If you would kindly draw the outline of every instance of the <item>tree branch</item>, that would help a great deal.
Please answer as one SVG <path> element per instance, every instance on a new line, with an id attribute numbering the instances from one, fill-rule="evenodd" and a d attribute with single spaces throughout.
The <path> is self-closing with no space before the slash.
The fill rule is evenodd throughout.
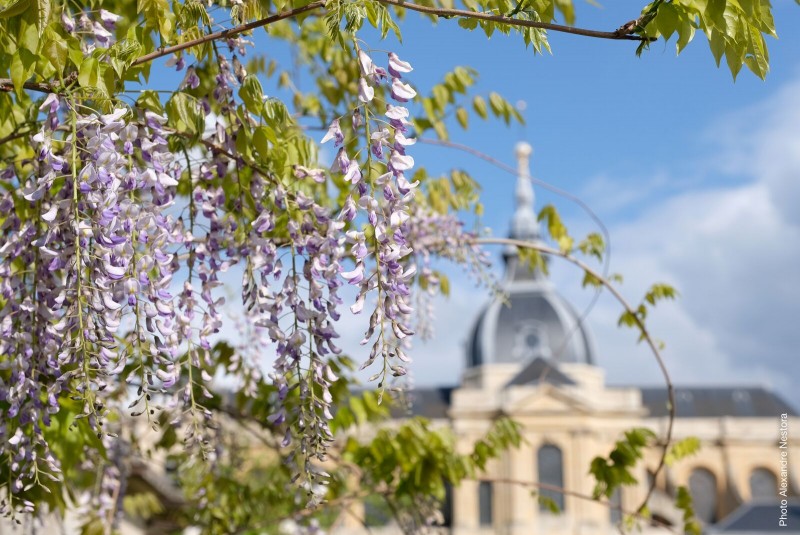
<path id="1" fill-rule="evenodd" d="M 248 31 L 271 24 L 278 21 L 294 17 L 303 13 L 318 9 L 325 6 L 325 0 L 317 0 L 305 6 L 275 14 L 265 18 L 224 30 L 205 35 L 199 38 L 176 45 L 160 49 L 148 54 L 141 56 L 134 61 L 130 66 L 137 66 L 174 53 L 180 51 L 215 40 L 229 38 Z"/>
<path id="2" fill-rule="evenodd" d="M 609 32 L 578 28 L 559 24 L 511 18 L 503 15 L 493 15 L 488 13 L 473 11 L 432 7 L 420 5 L 400 0 L 377 0 L 381 3 L 392 5 L 423 13 L 440 17 L 460 17 L 495 22 L 513 26 L 530 27 L 596 38 L 616 40 L 649 41 L 655 41 L 655 38 L 641 36 L 630 33 L 632 29 L 628 25 L 624 25 L 614 31 Z"/>
<path id="3" fill-rule="evenodd" d="M 668 422 L 665 440 L 659 462 L 654 474 L 648 491 L 640 506 L 636 510 L 636 514 L 641 514 L 645 508 L 656 487 L 657 476 L 664 467 L 672 438 L 674 421 L 676 416 L 676 409 L 674 387 L 660 351 L 644 324 L 631 306 L 612 283 L 582 261 L 563 251 L 539 244 L 522 240 L 506 238 L 473 238 L 470 243 L 481 245 L 511 245 L 519 248 L 535 250 L 548 255 L 560 257 L 578 267 L 600 282 L 615 298 L 634 320 L 638 329 L 652 352 L 663 375 L 667 389 L 668 399 Z"/>
<path id="4" fill-rule="evenodd" d="M 22 85 L 24 89 L 34 91 L 46 93 L 57 93 L 61 89 L 70 85 L 77 81 L 78 76 L 78 72 L 72 72 L 64 79 L 63 83 L 37 82 L 26 82 Z M 14 84 L 12 80 L 8 78 L 0 78 L 0 91 L 5 92 L 10 92 L 14 90 Z"/>
<path id="5" fill-rule="evenodd" d="M 402 0 L 377 0 L 382 3 L 440 17 L 462 17 L 495 22 L 512 26 L 530 27 L 590 37 L 615 40 L 655 41 L 655 38 L 640 36 L 630 33 L 639 28 L 628 23 L 611 32 L 585 29 L 552 23 L 516 19 L 505 16 L 465 10 L 430 7 L 416 4 Z M 132 62 L 130 66 L 138 66 L 177 52 L 212 41 L 233 37 L 242 33 L 311 11 L 325 7 L 326 0 L 317 0 L 305 6 L 286 11 L 248 23 L 205 35 L 196 39 L 172 46 L 159 49 L 151 53 L 141 56 Z M 28 90 L 48 93 L 53 92 L 77 80 L 77 73 L 71 73 L 69 79 L 62 84 L 43 82 L 25 82 L 23 87 Z M 6 78 L 0 78 L 0 91 L 9 92 L 14 90 L 13 80 Z"/>
<path id="6" fill-rule="evenodd" d="M 475 481 L 484 481 L 494 483 L 514 485 L 525 487 L 532 487 L 553 492 L 587 501 L 598 503 L 611 509 L 620 511 L 623 514 L 652 522 L 657 526 L 668 530 L 678 534 L 677 530 L 668 524 L 655 518 L 646 516 L 640 510 L 634 511 L 626 510 L 620 505 L 614 504 L 607 500 L 602 500 L 587 494 L 569 490 L 559 486 L 536 482 L 505 478 L 479 477 Z"/>

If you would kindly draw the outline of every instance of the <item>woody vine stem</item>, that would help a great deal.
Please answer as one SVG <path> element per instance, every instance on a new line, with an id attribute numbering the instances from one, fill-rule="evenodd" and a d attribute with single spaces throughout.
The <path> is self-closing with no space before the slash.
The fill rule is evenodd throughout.
<path id="1" fill-rule="evenodd" d="M 580 28 L 558 24 L 512 18 L 504 15 L 457 9 L 436 8 L 398 0 L 377 0 L 383 4 L 389 5 L 443 18 L 450 18 L 454 17 L 499 23 L 510 26 L 528 27 L 559 32 L 588 37 L 615 40 L 626 40 L 650 42 L 655 39 L 630 33 L 636 28 L 629 23 L 613 31 L 602 31 Z M 216 32 L 173 46 L 161 48 L 153 52 L 141 56 L 132 62 L 130 66 L 137 66 L 209 42 L 230 38 L 249 31 L 326 7 L 329 1 L 318 0 L 302 7 L 282 12 L 251 22 Z M 25 82 L 24 87 L 29 90 L 43 92 L 58 92 L 65 86 L 76 81 L 77 75 L 61 84 L 42 82 Z M 12 92 L 14 87 L 11 79 L 0 78 L 0 91 Z"/>

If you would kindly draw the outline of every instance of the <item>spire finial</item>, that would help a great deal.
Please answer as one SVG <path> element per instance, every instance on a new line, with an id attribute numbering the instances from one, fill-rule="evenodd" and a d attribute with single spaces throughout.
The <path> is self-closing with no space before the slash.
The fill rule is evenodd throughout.
<path id="1" fill-rule="evenodd" d="M 533 208 L 534 196 L 530 173 L 529 160 L 533 150 L 530 144 L 520 141 L 515 147 L 515 153 L 518 164 L 518 177 L 515 192 L 516 206 L 511 225 L 511 237 L 515 239 L 533 239 L 538 237 L 538 225 Z"/>

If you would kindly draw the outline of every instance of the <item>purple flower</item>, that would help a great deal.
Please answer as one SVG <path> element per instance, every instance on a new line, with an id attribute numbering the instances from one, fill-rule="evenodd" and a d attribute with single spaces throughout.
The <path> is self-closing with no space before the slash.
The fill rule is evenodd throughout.
<path id="1" fill-rule="evenodd" d="M 340 216 L 343 220 L 347 221 L 351 221 L 355 218 L 356 214 L 356 206 L 351 196 L 348 196 L 346 200 Z"/>
<path id="2" fill-rule="evenodd" d="M 353 112 L 351 122 L 353 130 L 356 130 L 364 124 L 363 116 L 361 113 L 360 108 L 355 108 L 357 109 Z"/>
<path id="3" fill-rule="evenodd" d="M 109 44 L 111 39 L 112 35 L 104 26 L 97 22 L 92 25 L 92 32 L 96 40 L 101 43 L 105 45 Z"/>
<path id="4" fill-rule="evenodd" d="M 40 111 L 44 111 L 46 110 L 50 113 L 56 113 L 58 109 L 59 105 L 59 101 L 58 96 L 54 93 L 49 93 L 45 100 L 39 108 Z"/>
<path id="5" fill-rule="evenodd" d="M 293 167 L 295 178 L 302 179 L 308 177 L 312 178 L 315 182 L 320 183 L 324 183 L 326 180 L 326 176 L 324 170 L 320 169 L 310 169 L 300 165 L 294 165 Z"/>
<path id="6" fill-rule="evenodd" d="M 343 147 L 339 149 L 339 150 L 332 166 L 331 170 L 335 172 L 337 171 L 342 173 L 346 172 L 350 165 L 350 161 Z"/>
<path id="7" fill-rule="evenodd" d="M 413 69 L 409 63 L 401 60 L 399 58 L 395 53 L 391 52 L 389 54 L 389 63 L 388 70 L 391 76 L 395 78 L 401 78 L 401 73 L 407 73 L 412 71 Z"/>
<path id="8" fill-rule="evenodd" d="M 363 103 L 367 103 L 373 100 L 374 96 L 374 89 L 370 86 L 365 78 L 359 78 L 359 100 Z"/>
<path id="9" fill-rule="evenodd" d="M 358 184 L 362 178 L 362 174 L 358 162 L 354 160 L 351 160 L 348 165 L 347 169 L 344 176 L 344 180 L 353 184 Z"/>
<path id="10" fill-rule="evenodd" d="M 197 75 L 194 67 L 189 67 L 183 80 L 180 87 L 185 88 L 195 89 L 199 87 L 200 83 L 200 79 Z M 181 59 L 178 61 L 182 61 L 182 57 Z"/>
<path id="11" fill-rule="evenodd" d="M 411 169 L 414 165 L 414 159 L 409 155 L 403 155 L 398 151 L 393 151 L 389 161 L 389 164 L 392 170 L 397 171 L 405 171 Z"/>
<path id="12" fill-rule="evenodd" d="M 100 9 L 100 17 L 106 29 L 113 30 L 115 27 L 116 23 L 121 17 L 108 11 L 104 9 Z"/>
<path id="13" fill-rule="evenodd" d="M 320 143 L 325 143 L 333 138 L 334 141 L 334 146 L 338 146 L 342 144 L 344 140 L 344 136 L 339 124 L 339 119 L 334 119 L 331 124 L 325 136 L 321 139 Z"/>
<path id="14" fill-rule="evenodd" d="M 181 71 L 185 66 L 185 58 L 181 55 L 174 55 L 164 63 L 166 67 L 173 67 L 174 65 L 176 71 Z"/>
<path id="15" fill-rule="evenodd" d="M 407 84 L 402 83 L 399 78 L 394 78 L 392 82 L 391 93 L 392 98 L 400 102 L 406 102 L 416 96 L 416 91 Z"/>
<path id="16" fill-rule="evenodd" d="M 75 31 L 76 25 L 74 20 L 69 14 L 68 10 L 65 9 L 61 15 L 61 21 L 63 26 L 68 33 L 71 33 Z"/>
<path id="17" fill-rule="evenodd" d="M 372 76 L 375 72 L 375 68 L 374 64 L 372 60 L 363 50 L 358 50 L 358 60 L 361 71 L 363 77 L 367 77 Z"/>
<path id="18" fill-rule="evenodd" d="M 387 105 L 387 110 L 385 113 L 386 117 L 391 120 L 398 121 L 403 124 L 408 124 L 409 113 L 408 109 L 402 106 Z"/>
<path id="19" fill-rule="evenodd" d="M 340 273 L 341 277 L 348 281 L 352 285 L 360 283 L 364 277 L 364 265 L 360 261 L 352 271 L 343 271 Z"/>

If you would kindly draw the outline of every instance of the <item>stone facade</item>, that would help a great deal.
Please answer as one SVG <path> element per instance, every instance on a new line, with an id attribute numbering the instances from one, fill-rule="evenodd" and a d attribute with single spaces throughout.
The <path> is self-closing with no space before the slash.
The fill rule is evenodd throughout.
<path id="1" fill-rule="evenodd" d="M 525 441 L 520 448 L 506 452 L 486 468 L 485 481 L 466 481 L 452 490 L 450 524 L 440 530 L 455 535 L 607 534 L 618 533 L 619 510 L 579 497 L 591 495 L 595 484 L 588 468 L 595 456 L 607 456 L 626 430 L 644 426 L 664 438 L 668 426 L 666 389 L 606 386 L 604 370 L 596 366 L 592 337 L 579 317 L 541 272 L 521 266 L 514 248 L 505 251 L 506 272 L 503 284 L 506 300 L 496 299 L 479 312 L 467 347 L 467 367 L 457 387 L 415 391 L 413 411 L 451 430 L 466 453 L 501 414 L 522 424 Z M 781 484 L 785 483 L 787 501 L 800 492 L 800 423 L 790 405 L 763 388 L 708 388 L 677 388 L 673 440 L 696 436 L 702 444 L 699 453 L 665 468 L 659 475 L 648 506 L 654 518 L 676 531 L 682 531 L 682 514 L 672 502 L 679 485 L 692 489 L 697 514 L 707 529 L 753 499 L 779 504 Z M 528 164 L 530 145 L 518 144 L 519 175 L 510 238 L 540 241 Z M 625 487 L 613 500 L 626 512 L 634 511 L 645 498 L 661 455 L 658 448 L 650 449 L 636 474 L 638 485 Z M 540 483 L 565 488 L 565 495 L 542 490 L 563 508 L 559 515 L 544 509 L 530 492 Z M 339 528 L 342 533 L 367 532 L 357 521 L 349 520 Z M 774 505 L 775 520 L 765 519 L 763 533 L 778 527 L 779 507 Z M 781 454 L 786 451 L 790 460 L 786 479 L 781 476 Z M 643 532 L 664 533 L 664 529 L 645 522 L 639 524 Z M 396 526 L 371 527 L 371 533 L 397 533 Z M 782 414 L 787 422 L 787 435 L 781 436 Z"/>

